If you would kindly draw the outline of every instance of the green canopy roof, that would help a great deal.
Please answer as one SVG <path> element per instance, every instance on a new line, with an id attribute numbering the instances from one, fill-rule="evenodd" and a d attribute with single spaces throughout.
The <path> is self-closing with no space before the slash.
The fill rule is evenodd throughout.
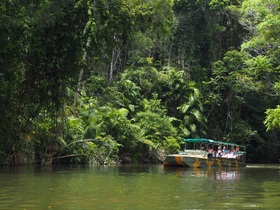
<path id="1" fill-rule="evenodd" d="M 237 144 L 225 142 L 220 141 L 216 140 L 209 139 L 203 138 L 187 138 L 189 139 L 184 139 L 184 142 L 187 143 L 214 143 L 223 145 L 227 145 L 238 146 Z"/>

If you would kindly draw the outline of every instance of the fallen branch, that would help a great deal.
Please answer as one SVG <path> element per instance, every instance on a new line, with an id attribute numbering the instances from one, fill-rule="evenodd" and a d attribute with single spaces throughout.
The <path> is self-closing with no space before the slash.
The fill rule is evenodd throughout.
<path id="1" fill-rule="evenodd" d="M 84 156 L 86 155 L 83 154 L 71 154 L 73 155 L 68 155 L 57 157 L 52 158 L 54 159 L 59 159 L 71 157 Z"/>

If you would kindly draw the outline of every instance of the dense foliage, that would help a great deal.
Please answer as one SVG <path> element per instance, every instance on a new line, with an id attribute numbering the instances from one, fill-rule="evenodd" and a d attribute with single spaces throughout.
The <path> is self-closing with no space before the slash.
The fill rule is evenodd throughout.
<path id="1" fill-rule="evenodd" d="M 280 8 L 278 0 L 107 0 L 53 0 L 33 1 L 3 0 L 0 4 L 0 140 L 0 164 L 18 165 L 32 163 L 50 165 L 55 162 L 60 163 L 85 163 L 112 164 L 119 161 L 126 163 L 133 162 L 148 163 L 161 161 L 164 154 L 178 152 L 182 139 L 189 137 L 205 137 L 247 145 L 249 162 L 278 162 L 280 157 L 280 59 Z"/>

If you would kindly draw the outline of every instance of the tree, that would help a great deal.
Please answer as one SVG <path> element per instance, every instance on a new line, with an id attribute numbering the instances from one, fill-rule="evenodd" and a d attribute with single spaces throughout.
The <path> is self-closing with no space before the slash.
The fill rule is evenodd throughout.
<path id="1" fill-rule="evenodd" d="M 80 21 L 84 18 L 76 14 L 83 12 L 83 7 L 74 7 L 76 1 L 59 1 L 29 2 L 28 4 L 24 2 L 5 1 L 1 3 L 1 20 L 2 24 L 1 43 L 3 43 L 3 53 L 1 53 L 1 65 L 3 68 L 3 73 L 1 89 L 3 90 L 3 100 L 10 104 L 6 104 L 10 108 L 3 111 L 3 119 L 13 118 L 16 120 L 8 120 L 2 123 L 4 128 L 3 152 L 11 156 L 6 160 L 12 164 L 23 164 L 26 155 L 32 156 L 32 146 L 27 152 L 24 145 L 28 144 L 32 145 L 32 139 L 26 138 L 28 136 L 32 137 L 33 128 L 32 124 L 36 122 L 36 117 L 41 114 L 46 115 L 52 119 L 52 124 L 57 124 L 57 119 L 63 104 L 63 98 L 66 86 L 71 86 L 72 78 L 76 75 L 79 68 L 81 27 Z M 21 156 L 21 158 L 17 161 L 13 158 Z M 9 125 L 5 122 L 11 122 Z M 9 129 L 5 129 L 7 125 Z"/>
<path id="2" fill-rule="evenodd" d="M 228 51 L 221 61 L 217 61 L 213 66 L 213 79 L 207 84 L 212 84 L 210 97 L 208 101 L 218 102 L 220 107 L 215 107 L 224 112 L 218 111 L 208 120 L 211 122 L 221 122 L 225 119 L 224 124 L 220 126 L 214 125 L 215 128 L 224 128 L 220 130 L 215 129 L 215 133 L 224 133 L 220 136 L 235 141 L 236 140 L 248 145 L 248 151 L 251 155 L 250 160 L 254 159 L 260 161 L 268 161 L 263 156 L 261 150 L 265 147 L 271 151 L 271 145 L 277 145 L 276 140 L 265 142 L 269 134 L 266 134 L 262 122 L 265 116 L 264 113 L 266 109 L 279 103 L 274 87 L 279 79 L 278 66 L 278 62 L 275 58 L 275 52 L 277 52 L 277 38 L 272 31 L 277 28 L 277 16 L 275 1 L 263 2 L 265 1 L 244 1 L 241 7 L 236 10 L 239 14 L 239 23 L 244 26 L 248 32 L 247 39 L 241 46 L 241 51 Z M 269 27 L 273 25 L 274 23 L 276 27 L 270 30 Z"/>
<path id="3" fill-rule="evenodd" d="M 227 51 L 231 49 L 238 49 L 242 40 L 243 35 L 245 31 L 241 24 L 237 21 L 240 15 L 235 11 L 239 6 L 239 1 L 216 0 L 184 1 L 179 0 L 174 2 L 174 12 L 178 23 L 174 29 L 174 33 L 171 40 L 172 60 L 171 62 L 173 66 L 183 70 L 192 80 L 201 82 L 211 77 L 211 71 L 210 71 L 212 63 L 222 58 Z"/>

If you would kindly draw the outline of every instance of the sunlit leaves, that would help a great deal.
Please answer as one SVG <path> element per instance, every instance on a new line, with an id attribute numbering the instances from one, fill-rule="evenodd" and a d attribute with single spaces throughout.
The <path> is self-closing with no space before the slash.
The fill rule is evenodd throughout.
<path id="1" fill-rule="evenodd" d="M 280 82 L 276 82 L 274 86 L 275 91 L 279 94 L 280 94 Z"/>
<path id="2" fill-rule="evenodd" d="M 189 104 L 185 104 L 181 106 L 181 111 L 182 113 L 186 113 L 190 107 L 190 105 Z"/>
<path id="3" fill-rule="evenodd" d="M 266 112 L 266 117 L 264 123 L 265 124 L 268 131 L 271 130 L 276 129 L 280 129 L 280 105 L 276 105 L 278 106 L 274 109 L 268 109 Z"/>
<path id="4" fill-rule="evenodd" d="M 192 86 L 195 84 L 189 84 L 190 92 L 189 96 L 187 101 L 179 107 L 178 107 L 183 115 L 183 121 L 181 126 L 181 130 L 182 128 L 184 134 L 187 134 L 187 136 L 194 136 L 205 133 L 204 132 L 205 124 L 207 120 L 204 114 L 203 113 L 203 108 L 201 100 L 201 96 L 200 91 L 196 88 Z M 200 128 L 199 130 L 197 129 Z"/>
<path id="5" fill-rule="evenodd" d="M 250 16 L 248 12 L 250 11 L 254 16 L 250 18 L 250 22 L 255 26 L 254 31 L 252 31 L 252 38 L 246 42 L 242 43 L 242 50 L 250 55 L 245 63 L 247 66 L 246 70 L 247 74 L 251 77 L 257 91 L 261 91 L 270 94 L 274 95 L 273 85 L 280 79 L 279 71 L 276 69 L 279 64 L 278 58 L 280 52 L 279 48 L 280 44 L 279 34 L 280 30 L 280 20 L 279 22 L 280 14 L 277 9 L 279 2 L 277 1 L 271 0 L 267 1 L 259 0 L 256 1 L 245 1 L 243 5 L 244 17 L 248 17 Z"/>
<path id="6" fill-rule="evenodd" d="M 280 15 L 277 9 L 278 1 L 272 0 L 267 1 L 261 0 L 255 1 L 245 1 L 243 4 L 243 11 L 245 12 L 243 16 L 245 20 L 247 18 L 248 23 L 255 27 L 251 29 L 252 35 L 252 39 L 246 42 L 242 45 L 242 49 L 250 53 L 254 56 L 259 54 L 272 53 L 275 51 L 279 51 L 278 47 L 279 45 L 279 36 L 278 36 L 280 28 L 280 20 L 279 22 Z"/>
<path id="7" fill-rule="evenodd" d="M 149 110 L 142 112 L 138 112 L 135 117 L 135 123 L 139 126 L 141 130 L 145 131 L 144 134 L 145 139 L 147 139 L 151 141 L 156 145 L 157 144 L 163 145 L 164 141 L 164 137 L 171 135 L 176 135 L 177 130 L 173 127 L 172 123 L 173 119 L 167 116 L 162 115 L 159 113 L 154 113 Z"/>
<path id="8" fill-rule="evenodd" d="M 68 126 L 69 132 L 71 132 L 73 136 L 73 138 L 80 139 L 84 131 L 84 127 L 85 127 L 84 123 L 81 119 L 72 117 L 71 116 L 68 120 L 69 128 Z"/>
<path id="9" fill-rule="evenodd" d="M 210 8 L 213 9 L 219 9 L 224 7 L 229 4 L 230 0 L 211 0 L 209 3 Z"/>
<path id="10" fill-rule="evenodd" d="M 119 88 L 120 88 L 119 90 L 128 98 L 132 98 L 130 99 L 137 98 L 138 98 L 140 94 L 141 88 L 135 84 L 135 83 L 128 79 L 124 79 L 119 82 Z"/>
<path id="11" fill-rule="evenodd" d="M 245 25 L 248 26 L 251 31 L 251 39 L 246 42 L 241 46 L 243 51 L 247 52 L 251 57 L 245 62 L 247 66 L 246 71 L 251 81 L 251 86 L 255 88 L 255 90 L 270 96 L 279 96 L 277 85 L 280 77 L 278 66 L 279 66 L 279 57 L 280 49 L 279 51 L 280 41 L 279 37 L 280 25 L 279 0 L 270 0 L 266 1 L 262 0 L 256 0 L 254 1 L 244 1 L 242 8 L 243 12 L 243 20 L 245 20 Z M 278 105 L 276 109 L 267 109 L 264 123 L 268 131 L 279 127 L 279 109 Z"/>
<path id="12" fill-rule="evenodd" d="M 253 75 L 259 75 L 263 73 L 268 73 L 272 72 L 272 65 L 268 57 L 266 56 L 260 55 L 256 57 L 245 61 L 245 64 L 250 68 L 250 72 L 247 73 L 251 73 Z"/>
<path id="13" fill-rule="evenodd" d="M 131 122 L 127 118 L 128 110 L 124 109 L 125 108 L 117 109 L 113 108 L 108 105 L 106 106 L 96 107 L 96 101 L 91 99 L 83 100 L 82 107 L 78 108 L 79 114 L 78 118 L 68 117 L 68 139 L 69 145 L 67 149 L 76 154 L 84 154 L 88 156 L 88 158 L 92 157 L 100 164 L 105 164 L 105 162 L 111 161 L 118 151 L 118 148 L 124 144 L 129 143 L 127 140 L 132 136 L 133 130 L 133 126 L 130 127 Z M 82 143 L 87 143 L 86 148 Z"/>
<path id="14" fill-rule="evenodd" d="M 180 142 L 178 142 L 178 141 L 175 137 L 171 136 L 167 137 L 166 136 L 164 144 L 165 148 L 168 152 L 172 154 L 177 153 L 180 149 Z"/>

